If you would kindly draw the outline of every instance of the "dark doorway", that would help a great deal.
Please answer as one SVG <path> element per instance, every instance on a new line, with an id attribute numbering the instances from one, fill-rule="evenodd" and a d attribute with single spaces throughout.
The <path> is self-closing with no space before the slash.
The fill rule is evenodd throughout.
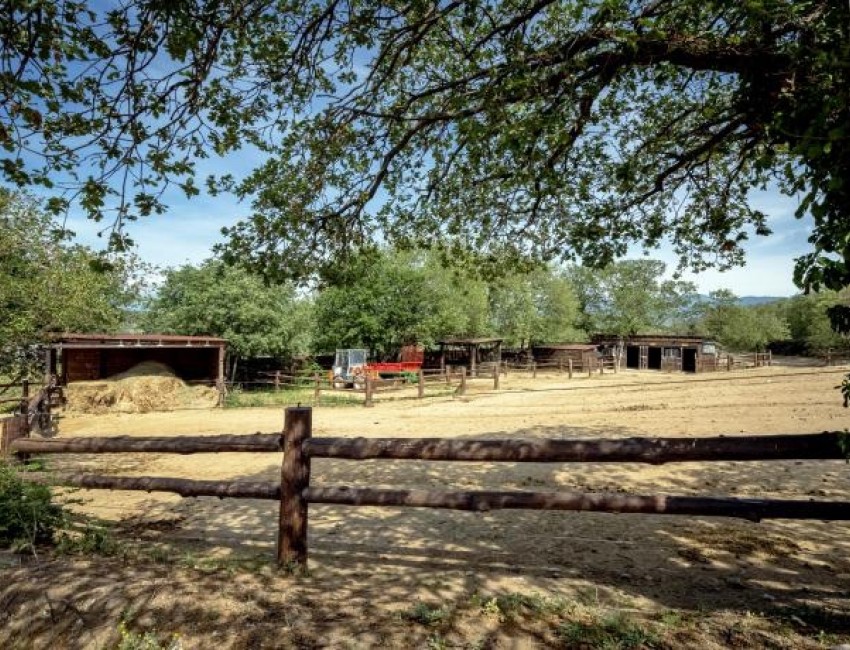
<path id="1" fill-rule="evenodd" d="M 662 349 L 657 347 L 649 347 L 648 352 L 648 369 L 654 369 L 659 370 L 661 369 L 662 355 Z"/>
<path id="2" fill-rule="evenodd" d="M 627 346 L 626 351 L 626 367 L 629 368 L 639 369 L 640 365 L 640 350 L 639 346 Z"/>
<path id="3" fill-rule="evenodd" d="M 696 364 L 697 350 L 694 348 L 686 348 L 683 350 L 682 369 L 685 372 L 697 372 Z"/>

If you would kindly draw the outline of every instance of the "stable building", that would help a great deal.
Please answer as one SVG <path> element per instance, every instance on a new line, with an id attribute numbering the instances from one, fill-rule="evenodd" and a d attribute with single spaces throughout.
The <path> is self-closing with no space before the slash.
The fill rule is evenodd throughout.
<path id="1" fill-rule="evenodd" d="M 600 364 L 600 353 L 597 345 L 593 344 L 569 343 L 562 343 L 558 344 L 546 344 L 534 346 L 532 350 L 534 362 L 552 367 L 556 366 L 562 370 L 569 367 L 579 370 L 596 370 Z"/>
<path id="2" fill-rule="evenodd" d="M 447 365 L 466 367 L 471 376 L 492 371 L 493 366 L 499 367 L 501 363 L 502 338 L 448 338 L 439 341 L 440 368 L 445 369 Z"/>
<path id="3" fill-rule="evenodd" d="M 718 347 L 714 341 L 700 336 L 656 334 L 635 335 L 624 337 L 607 334 L 598 334 L 591 339 L 601 349 L 606 356 L 620 356 L 620 365 L 631 369 L 694 372 L 713 371 L 718 369 Z"/>
<path id="4" fill-rule="evenodd" d="M 178 378 L 188 382 L 215 384 L 221 391 L 224 386 L 224 369 L 227 340 L 215 337 L 154 334 L 69 334 L 55 335 L 45 350 L 45 372 L 50 377 L 55 377 L 58 384 L 66 386 L 70 382 L 106 379 L 126 371 L 143 362 L 157 362 L 168 366 Z"/>

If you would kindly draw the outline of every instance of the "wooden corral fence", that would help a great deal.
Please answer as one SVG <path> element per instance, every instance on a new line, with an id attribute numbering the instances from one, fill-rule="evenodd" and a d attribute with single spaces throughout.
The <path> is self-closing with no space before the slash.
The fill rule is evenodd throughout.
<path id="1" fill-rule="evenodd" d="M 6 458 L 12 454 L 12 444 L 16 439 L 28 437 L 30 432 L 29 419 L 26 413 L 17 413 L 0 419 L 0 458 Z"/>
<path id="2" fill-rule="evenodd" d="M 825 353 L 821 355 L 825 366 L 844 365 L 850 364 L 850 352 L 843 350 L 836 350 L 828 349 Z"/>
<path id="3" fill-rule="evenodd" d="M 277 561 L 285 567 L 305 566 L 308 558 L 308 507 L 311 503 L 356 506 L 423 507 L 474 511 L 521 509 L 732 517 L 756 521 L 769 518 L 831 520 L 850 520 L 850 502 L 753 498 L 616 494 L 569 492 L 492 491 L 445 491 L 410 489 L 385 489 L 311 485 L 311 459 L 326 458 L 354 460 L 381 459 L 432 461 L 648 463 L 654 465 L 677 462 L 814 460 L 845 459 L 846 433 L 830 432 L 816 434 L 690 438 L 643 438 L 582 440 L 417 438 L 312 438 L 312 409 L 303 407 L 286 409 L 283 433 L 269 434 L 165 437 L 114 437 L 47 439 L 22 438 L 11 442 L 16 454 L 96 453 L 137 453 L 284 452 L 280 482 L 252 482 L 197 480 L 163 477 L 130 477 L 84 474 L 56 475 L 23 473 L 29 480 L 88 489 L 110 489 L 172 492 L 185 497 L 206 496 L 278 500 L 279 506 Z"/>
<path id="4" fill-rule="evenodd" d="M 543 361 L 529 361 L 525 363 L 503 363 L 502 367 L 504 375 L 509 371 L 530 373 L 535 379 L 538 371 L 555 372 L 559 374 L 567 374 L 570 379 L 575 374 L 582 374 L 586 373 L 589 377 L 595 374 L 616 373 L 619 367 L 614 357 L 600 357 L 587 364 L 580 360 L 566 359 Z"/>
<path id="5" fill-rule="evenodd" d="M 772 365 L 772 352 L 768 351 L 766 352 L 760 352 L 737 354 L 727 354 L 726 359 L 726 369 L 730 370 L 751 368 L 755 368 Z"/>
<path id="6" fill-rule="evenodd" d="M 426 397 L 426 387 L 431 386 L 457 386 L 456 393 L 463 394 L 466 388 L 466 380 L 470 375 L 464 367 L 447 365 L 444 369 L 423 369 L 394 378 L 376 378 L 364 375 L 363 381 L 348 387 L 343 387 L 336 384 L 328 372 L 316 372 L 308 374 L 289 374 L 279 371 L 260 373 L 264 379 L 232 384 L 230 388 L 258 388 L 275 391 L 294 390 L 310 391 L 313 403 L 319 403 L 323 394 L 331 393 L 355 395 L 362 395 L 364 406 L 373 406 L 375 394 L 400 391 L 415 386 L 417 390 L 417 397 L 421 399 Z M 491 376 L 497 366 L 493 364 L 489 376 Z M 478 377 L 485 376 L 480 371 Z"/>
<path id="7" fill-rule="evenodd" d="M 30 395 L 30 383 L 28 379 L 22 379 L 21 381 L 4 384 L 0 384 L 0 406 L 7 404 L 14 404 L 19 407 L 23 408 L 23 404 L 28 403 Z M 17 393 L 15 396 L 11 393 Z"/>

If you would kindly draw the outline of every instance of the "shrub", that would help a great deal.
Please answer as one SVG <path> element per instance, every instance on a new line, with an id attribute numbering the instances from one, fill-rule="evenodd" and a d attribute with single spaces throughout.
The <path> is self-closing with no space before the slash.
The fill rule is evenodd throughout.
<path id="1" fill-rule="evenodd" d="M 0 545 L 5 548 L 12 548 L 16 550 L 27 548 L 33 549 L 37 544 L 51 542 L 56 528 L 60 527 L 65 519 L 65 513 L 61 506 L 53 502 L 51 493 L 48 487 L 23 480 L 17 471 L 6 463 L 0 461 Z"/>

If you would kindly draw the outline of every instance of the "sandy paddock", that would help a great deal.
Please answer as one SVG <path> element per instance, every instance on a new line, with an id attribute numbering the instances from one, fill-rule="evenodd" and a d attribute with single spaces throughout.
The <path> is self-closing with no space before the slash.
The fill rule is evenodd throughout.
<path id="1" fill-rule="evenodd" d="M 850 523 L 770 521 L 759 524 L 729 519 L 525 511 L 474 513 L 419 509 L 310 507 L 310 575 L 294 578 L 272 570 L 277 514 L 276 503 L 246 500 L 188 499 L 158 494 L 94 491 L 73 494 L 78 511 L 117 523 L 118 534 L 138 546 L 157 549 L 182 563 L 57 558 L 4 569 L 7 586 L 0 597 L 7 613 L 0 639 L 26 646 L 99 647 L 115 642 L 119 620 L 164 634 L 180 633 L 183 647 L 426 647 L 437 639 L 448 647 L 537 647 L 556 642 L 551 627 L 541 620 L 524 625 L 467 611 L 483 595 L 534 593 L 642 615 L 675 610 L 702 613 L 714 628 L 689 627 L 680 647 L 696 643 L 709 647 L 818 647 L 816 624 L 797 613 L 817 610 L 830 634 L 839 634 L 850 619 Z M 494 394 L 489 380 L 472 381 L 466 398 L 437 397 L 424 400 L 379 398 L 375 407 L 320 407 L 314 410 L 314 435 L 585 438 L 799 433 L 844 429 L 849 419 L 835 388 L 846 369 L 775 368 L 701 375 L 624 372 L 592 378 L 508 375 Z M 580 490 L 614 492 L 850 499 L 849 468 L 844 462 L 692 463 L 656 467 L 633 464 L 432 463 L 411 461 L 336 461 L 316 459 L 311 484 L 452 489 Z M 61 436 L 156 435 L 269 432 L 282 428 L 282 409 L 239 409 L 65 417 L 60 424 Z M 126 455 L 53 458 L 53 466 L 129 475 L 155 475 L 207 479 L 278 480 L 280 454 Z M 418 602 L 457 609 L 457 616 L 435 628 L 409 622 L 404 614 Z M 752 612 L 790 611 L 801 623 L 788 635 L 745 622 Z M 715 631 L 726 622 L 738 637 Z M 679 648 L 675 633 L 664 642 Z"/>

